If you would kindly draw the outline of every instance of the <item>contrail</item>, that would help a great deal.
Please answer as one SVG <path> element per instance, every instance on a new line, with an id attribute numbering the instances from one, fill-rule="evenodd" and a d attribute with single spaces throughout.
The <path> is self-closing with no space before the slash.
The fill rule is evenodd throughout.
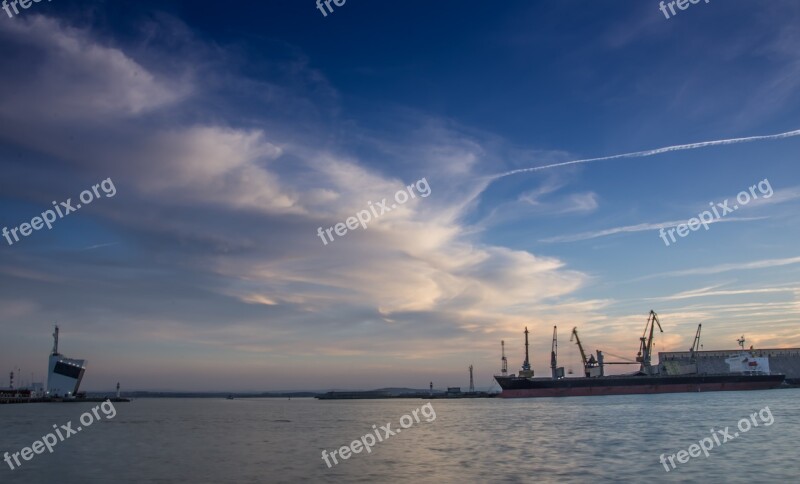
<path id="1" fill-rule="evenodd" d="M 624 158 L 635 158 L 652 156 L 668 152 L 701 148 L 712 146 L 725 145 L 766 140 L 773 140 L 800 136 L 800 129 L 792 131 L 771 135 L 757 136 L 710 141 L 688 144 L 669 146 L 656 149 L 609 156 L 604 157 L 576 160 L 522 169 L 517 169 L 488 177 L 492 180 L 520 173 L 537 171 L 569 165 Z"/>

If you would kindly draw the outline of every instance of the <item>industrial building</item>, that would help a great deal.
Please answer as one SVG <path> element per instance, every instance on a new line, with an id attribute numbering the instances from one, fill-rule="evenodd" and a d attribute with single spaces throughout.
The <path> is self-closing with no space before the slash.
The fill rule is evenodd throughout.
<path id="1" fill-rule="evenodd" d="M 778 349 L 754 349 L 744 350 L 740 349 L 705 351 L 695 351 L 659 352 L 659 365 L 664 373 L 673 373 L 675 368 L 687 368 L 697 364 L 696 373 L 726 373 L 730 371 L 730 359 L 743 354 L 748 354 L 753 361 L 764 359 L 768 360 L 768 371 L 774 374 L 786 374 L 786 382 L 792 384 L 800 384 L 800 348 L 780 348 Z"/>

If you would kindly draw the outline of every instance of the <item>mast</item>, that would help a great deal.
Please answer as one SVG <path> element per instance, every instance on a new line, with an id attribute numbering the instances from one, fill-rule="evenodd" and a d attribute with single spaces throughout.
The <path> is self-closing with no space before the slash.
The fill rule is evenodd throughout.
<path id="1" fill-rule="evenodd" d="M 525 337 L 525 359 L 520 372 L 519 371 L 519 376 L 524 377 L 531 377 L 535 375 L 531 367 L 529 359 L 529 347 L 528 336 L 529 332 L 527 326 L 524 331 Z"/>
<path id="2" fill-rule="evenodd" d="M 529 332 L 527 327 L 526 327 L 524 332 L 525 336 L 525 359 L 523 365 L 523 370 L 529 371 L 530 369 L 529 356 L 529 345 L 528 336 Z"/>
<path id="3" fill-rule="evenodd" d="M 54 340 L 54 344 L 53 348 L 52 355 L 58 355 L 58 347 L 59 329 L 58 325 L 55 325 L 55 330 L 53 334 Z"/>
<path id="4" fill-rule="evenodd" d="M 501 341 L 501 375 L 506 376 L 508 372 L 507 365 L 507 359 L 505 355 L 504 348 L 504 341 Z"/>
<path id="5" fill-rule="evenodd" d="M 554 326 L 552 343 L 551 346 L 551 372 L 553 379 L 558 379 L 557 372 L 557 328 L 558 327 Z"/>
<path id="6" fill-rule="evenodd" d="M 475 392 L 473 374 L 473 365 L 470 365 L 469 368 L 470 380 L 469 393 L 473 393 Z"/>

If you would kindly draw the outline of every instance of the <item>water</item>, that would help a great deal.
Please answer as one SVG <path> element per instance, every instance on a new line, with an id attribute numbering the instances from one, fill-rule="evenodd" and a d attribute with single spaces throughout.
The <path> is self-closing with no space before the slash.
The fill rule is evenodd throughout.
<path id="1" fill-rule="evenodd" d="M 800 389 L 768 391 L 543 399 L 431 400 L 436 417 L 430 424 L 420 412 L 420 422 L 376 444 L 368 454 L 364 450 L 329 468 L 321 458 L 322 449 L 331 452 L 390 422 L 394 432 L 401 417 L 426 404 L 426 400 L 328 401 L 308 399 L 143 399 L 115 405 L 117 414 L 112 420 L 100 413 L 101 421 L 85 429 L 13 471 L 0 460 L 0 483 L 190 482 L 195 483 L 386 482 L 442 483 L 493 482 L 798 482 L 797 442 L 800 438 Z M 95 404 L 0 405 L 0 453 L 17 452 L 52 430 L 52 424 L 77 423 L 79 415 Z M 695 457 L 667 473 L 659 460 L 660 453 L 674 454 L 710 435 L 709 429 L 729 427 L 732 435 L 739 420 L 768 406 L 775 422 L 768 427 L 756 416 L 760 425 L 711 450 L 709 457 Z"/>

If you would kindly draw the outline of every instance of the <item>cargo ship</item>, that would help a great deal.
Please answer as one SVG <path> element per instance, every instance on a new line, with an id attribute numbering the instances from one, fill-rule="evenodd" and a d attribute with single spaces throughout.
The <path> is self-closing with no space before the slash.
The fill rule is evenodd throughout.
<path id="1" fill-rule="evenodd" d="M 770 373 L 768 358 L 755 357 L 744 351 L 734 354 L 728 359 L 730 372 L 726 373 L 698 373 L 696 364 L 682 366 L 652 365 L 651 359 L 655 326 L 663 333 L 657 314 L 651 310 L 644 333 L 640 339 L 640 349 L 634 362 L 606 362 L 602 351 L 597 350 L 597 359 L 592 354 L 588 359 L 578 336 L 577 328 L 572 329 L 572 338 L 576 341 L 582 359 L 584 374 L 580 377 L 565 377 L 563 367 L 557 367 L 557 327 L 554 328 L 551 356 L 551 377 L 535 377 L 530 364 L 528 349 L 528 329 L 525 328 L 525 360 L 518 375 L 508 375 L 503 341 L 502 369 L 500 375 L 496 375 L 495 379 L 502 389 L 500 396 L 505 398 L 526 397 L 559 397 L 694 392 L 760 390 L 777 388 L 783 384 L 786 375 Z M 605 366 L 611 364 L 639 364 L 639 371 L 623 375 L 605 375 Z M 690 352 L 693 356 L 699 346 L 700 326 Z"/>

